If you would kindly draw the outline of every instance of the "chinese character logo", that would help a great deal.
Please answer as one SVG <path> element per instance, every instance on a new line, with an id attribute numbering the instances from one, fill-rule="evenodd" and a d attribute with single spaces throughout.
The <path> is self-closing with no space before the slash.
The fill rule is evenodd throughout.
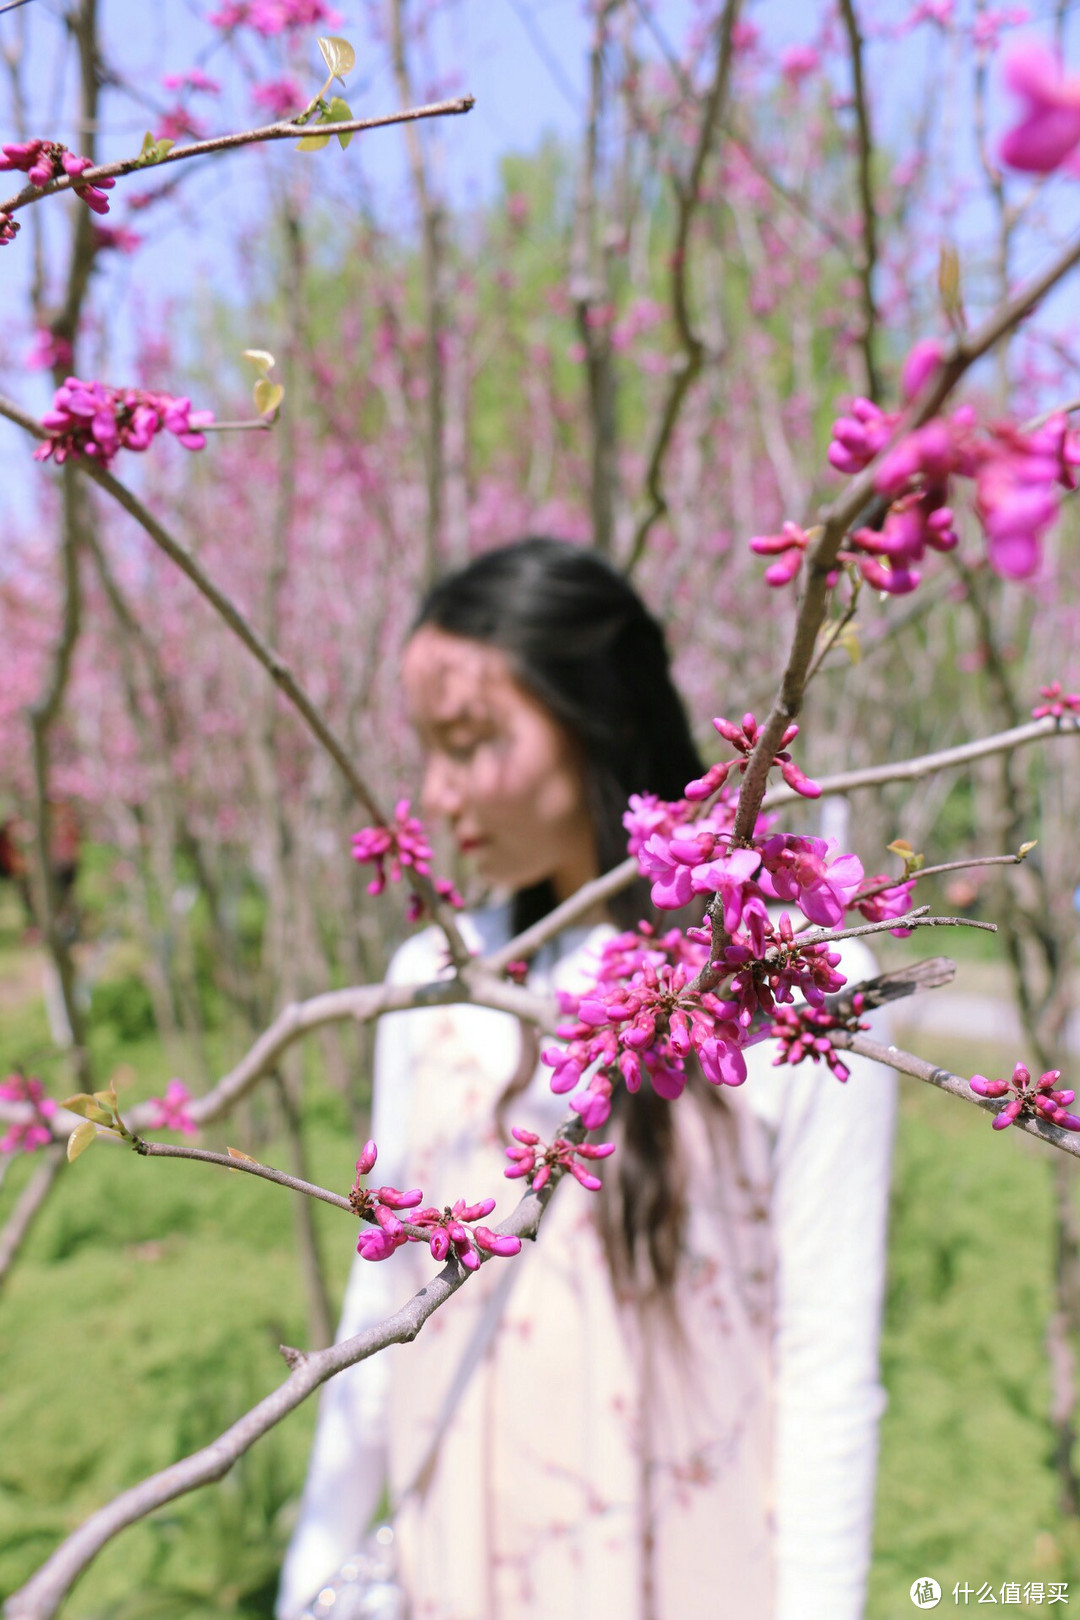
<path id="1" fill-rule="evenodd" d="M 913 1582 L 910 1588 L 910 1597 L 913 1604 L 919 1609 L 931 1609 L 937 1606 L 941 1599 L 942 1592 L 939 1583 L 931 1577 L 920 1577 Z"/>

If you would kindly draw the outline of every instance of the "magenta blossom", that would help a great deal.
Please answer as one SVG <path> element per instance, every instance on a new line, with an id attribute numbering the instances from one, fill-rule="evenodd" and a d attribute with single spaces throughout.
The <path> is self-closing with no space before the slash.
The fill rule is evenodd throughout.
<path id="1" fill-rule="evenodd" d="M 288 119 L 291 114 L 301 111 L 306 104 L 304 94 L 297 81 L 290 77 L 282 77 L 255 85 L 252 92 L 252 98 L 256 105 L 266 108 L 274 122 Z"/>
<path id="2" fill-rule="evenodd" d="M 530 1176 L 532 1189 L 537 1192 L 546 1185 L 556 1167 L 567 1170 L 587 1190 L 598 1191 L 602 1184 L 597 1176 L 578 1160 L 593 1161 L 606 1157 L 615 1151 L 615 1143 L 589 1143 L 573 1144 L 558 1136 L 547 1147 L 536 1133 L 516 1127 L 511 1130 L 516 1142 L 504 1151 L 513 1164 L 503 1172 L 510 1179 Z"/>
<path id="3" fill-rule="evenodd" d="M 1067 715 L 1080 715 L 1080 693 L 1065 693 L 1060 682 L 1056 681 L 1040 688 L 1040 695 L 1043 701 L 1031 709 L 1032 718 L 1037 719 L 1051 716 L 1056 719 L 1060 719 Z"/>
<path id="4" fill-rule="evenodd" d="M 1004 65 L 1005 84 L 1022 103 L 1022 119 L 1004 135 L 1000 149 L 1001 160 L 1006 165 L 1026 172 L 1049 173 L 1073 157 L 1080 142 L 1080 77 L 1067 78 L 1057 57 L 1045 47 L 1033 41 L 1018 44 L 1009 54 Z"/>
<path id="5" fill-rule="evenodd" d="M 1076 1096 L 1074 1091 L 1055 1089 L 1061 1071 L 1052 1070 L 1043 1074 L 1038 1081 L 1033 1082 L 1026 1065 L 1017 1062 L 1010 1080 L 990 1080 L 980 1075 L 973 1076 L 969 1083 L 973 1092 L 984 1098 L 997 1099 L 1012 1094 L 1011 1099 L 994 1117 L 992 1124 L 995 1130 L 1005 1129 L 1021 1117 L 1043 1119 L 1069 1131 L 1080 1131 L 1080 1117 L 1066 1111 Z"/>
<path id="6" fill-rule="evenodd" d="M 66 174 L 76 182 L 71 189 L 96 213 L 107 213 L 110 206 L 104 191 L 114 188 L 115 180 L 111 177 L 99 177 L 94 183 L 78 181 L 78 177 L 95 166 L 90 158 L 73 154 L 62 143 L 36 138 L 26 142 L 4 144 L 0 158 L 0 170 L 23 170 L 33 186 L 42 187 Z"/>
<path id="7" fill-rule="evenodd" d="M 168 1083 L 164 1098 L 150 1098 L 150 1106 L 156 1110 L 156 1116 L 150 1120 L 150 1129 L 170 1129 L 191 1137 L 198 1134 L 198 1126 L 188 1110 L 192 1095 L 180 1079 L 173 1079 Z"/>
<path id="8" fill-rule="evenodd" d="M 87 456 L 107 467 L 121 448 L 143 452 L 160 430 L 171 432 L 187 450 L 203 449 L 206 441 L 202 429 L 213 421 L 212 411 L 192 411 L 190 399 L 135 389 L 119 389 L 69 376 L 55 393 L 52 407 L 41 420 L 50 437 L 34 451 L 34 460 L 54 459 L 59 465 L 69 457 Z"/>
<path id="9" fill-rule="evenodd" d="M 0 1100 L 29 1104 L 33 1110 L 33 1119 L 11 1123 L 0 1141 L 0 1154 L 9 1154 L 18 1151 L 30 1153 L 52 1141 L 52 1132 L 47 1121 L 55 1114 L 57 1107 L 55 1100 L 45 1096 L 41 1081 L 34 1077 L 28 1077 L 16 1072 L 8 1075 L 0 1085 Z"/>
<path id="10" fill-rule="evenodd" d="M 827 927 L 838 927 L 842 922 L 845 909 L 864 880 L 864 871 L 860 860 L 853 854 L 835 855 L 835 840 L 778 834 L 765 841 L 761 848 L 764 869 L 757 880 L 765 894 L 772 898 L 795 902 L 809 921 Z"/>
<path id="11" fill-rule="evenodd" d="M 207 21 L 214 26 L 229 30 L 245 25 L 266 39 L 288 32 L 319 27 L 336 28 L 342 21 L 342 15 L 321 0 L 226 0 L 219 10 L 208 15 Z"/>

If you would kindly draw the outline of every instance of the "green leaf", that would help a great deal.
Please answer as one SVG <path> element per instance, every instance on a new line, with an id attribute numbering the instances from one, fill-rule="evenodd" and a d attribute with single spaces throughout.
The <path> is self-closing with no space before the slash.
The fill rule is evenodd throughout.
<path id="1" fill-rule="evenodd" d="M 1037 845 L 1038 840 L 1031 840 L 1021 845 L 1017 853 L 1018 859 L 1022 861 Z"/>
<path id="2" fill-rule="evenodd" d="M 303 137 L 297 144 L 296 151 L 307 152 L 320 150 L 329 144 L 330 137 L 326 135 L 319 135 L 314 134 Z"/>
<path id="3" fill-rule="evenodd" d="M 242 353 L 242 357 L 252 362 L 262 377 L 266 376 L 275 363 L 275 357 L 268 351 L 257 349 L 245 349 Z"/>
<path id="4" fill-rule="evenodd" d="M 254 386 L 254 402 L 257 413 L 261 416 L 268 416 L 277 410 L 284 397 L 284 387 L 279 383 L 271 382 L 266 376 L 258 378 Z"/>
<path id="5" fill-rule="evenodd" d="M 113 1111 L 102 1108 L 96 1097 L 88 1094 L 77 1094 L 63 1102 L 61 1106 L 76 1114 L 82 1115 L 84 1119 L 104 1125 L 111 1125 L 113 1121 Z"/>
<path id="6" fill-rule="evenodd" d="M 329 72 L 343 83 L 355 66 L 355 51 L 347 40 L 339 36 L 318 37 L 317 42 Z"/>
<path id="7" fill-rule="evenodd" d="M 69 1162 L 74 1162 L 94 1141 L 96 1137 L 95 1126 L 87 1120 L 76 1127 L 69 1137 L 67 1145 L 67 1157 Z"/>
<path id="8" fill-rule="evenodd" d="M 137 160 L 141 167 L 155 164 L 168 154 L 175 144 L 173 140 L 167 138 L 155 139 L 151 131 L 146 131 Z"/>
<path id="9" fill-rule="evenodd" d="M 341 97 L 333 97 L 330 102 L 328 112 L 321 121 L 325 123 L 342 122 L 352 121 L 353 115 L 348 104 Z M 353 137 L 353 131 L 341 133 L 337 137 L 342 148 L 346 149 Z"/>

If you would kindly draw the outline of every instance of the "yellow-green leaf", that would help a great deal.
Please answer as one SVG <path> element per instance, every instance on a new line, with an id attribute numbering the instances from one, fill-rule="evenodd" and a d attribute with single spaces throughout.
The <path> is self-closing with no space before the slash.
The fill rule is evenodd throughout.
<path id="1" fill-rule="evenodd" d="M 840 634 L 838 638 L 839 643 L 847 653 L 851 665 L 857 665 L 861 659 L 861 644 L 857 630 L 854 625 L 848 625 Z"/>
<path id="2" fill-rule="evenodd" d="M 86 1119 L 104 1125 L 112 1124 L 113 1112 L 102 1108 L 96 1097 L 88 1094 L 77 1094 L 63 1102 L 61 1106 L 74 1113 L 81 1115 Z"/>
<path id="3" fill-rule="evenodd" d="M 94 1108 L 95 1100 L 91 1094 L 78 1093 L 62 1101 L 61 1107 L 71 1112 L 86 1116 L 88 1108 Z"/>
<path id="4" fill-rule="evenodd" d="M 234 1147 L 228 1145 L 227 1150 L 230 1157 L 236 1160 L 251 1164 L 257 1164 L 260 1162 L 249 1155 Z M 234 1170 L 229 1173 L 239 1173 L 239 1170 Z"/>
<path id="5" fill-rule="evenodd" d="M 330 136 L 313 134 L 302 138 L 297 144 L 296 150 L 302 152 L 308 152 L 320 150 L 329 144 Z"/>
<path id="6" fill-rule="evenodd" d="M 887 846 L 889 852 L 906 858 L 914 853 L 913 847 L 907 839 L 898 838 Z"/>
<path id="7" fill-rule="evenodd" d="M 271 382 L 266 376 L 258 378 L 254 386 L 254 402 L 257 413 L 261 416 L 268 416 L 277 410 L 284 397 L 284 387 L 279 383 Z"/>
<path id="8" fill-rule="evenodd" d="M 318 45 L 330 73 L 344 83 L 347 76 L 355 66 L 355 51 L 347 40 L 339 36 L 318 37 Z"/>
<path id="9" fill-rule="evenodd" d="M 268 351 L 257 349 L 247 349 L 242 352 L 242 357 L 252 362 L 260 374 L 265 377 L 275 363 L 275 357 Z"/>
<path id="10" fill-rule="evenodd" d="M 328 111 L 321 121 L 325 123 L 340 122 L 347 122 L 352 120 L 353 116 L 350 106 L 340 97 L 335 97 L 330 100 Z M 353 131 L 341 132 L 337 137 L 342 149 L 347 148 L 353 136 Z"/>
<path id="11" fill-rule="evenodd" d="M 1037 846 L 1038 840 L 1031 840 L 1021 845 L 1017 853 L 1018 859 L 1022 860 Z"/>
<path id="12" fill-rule="evenodd" d="M 87 1120 L 76 1127 L 69 1137 L 67 1145 L 67 1157 L 69 1162 L 73 1162 L 94 1142 L 96 1135 L 95 1126 Z"/>

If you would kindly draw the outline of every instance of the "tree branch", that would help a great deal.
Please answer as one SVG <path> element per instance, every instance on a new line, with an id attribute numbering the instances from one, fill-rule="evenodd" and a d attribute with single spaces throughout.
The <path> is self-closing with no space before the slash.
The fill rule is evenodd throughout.
<path id="1" fill-rule="evenodd" d="M 135 1149 L 140 1156 L 179 1158 L 217 1164 L 227 1169 L 252 1174 L 292 1190 L 352 1212 L 352 1208 L 348 1198 L 277 1169 L 249 1159 L 241 1159 L 225 1154 L 174 1144 L 150 1142 L 140 1139 Z"/>
<path id="2" fill-rule="evenodd" d="M 858 270 L 862 293 L 862 330 L 860 338 L 864 361 L 867 395 L 875 402 L 879 400 L 880 383 L 875 360 L 877 317 L 873 286 L 877 257 L 876 215 L 872 182 L 873 143 L 868 101 L 863 71 L 863 41 L 853 0 L 839 0 L 839 6 L 849 44 L 858 137 L 858 184 L 861 210 L 862 248 Z"/>
<path id="3" fill-rule="evenodd" d="M 0 1287 L 5 1280 L 28 1234 L 32 1224 L 48 1196 L 59 1172 L 67 1162 L 62 1144 L 55 1143 L 43 1148 L 42 1159 L 19 1196 L 0 1234 Z"/>
<path id="4" fill-rule="evenodd" d="M 672 315 L 682 351 L 673 363 L 670 382 L 651 447 L 645 481 L 648 503 L 637 524 L 625 573 L 630 576 L 642 557 L 652 528 L 668 509 L 663 484 L 663 468 L 685 397 L 703 367 L 706 345 L 693 326 L 688 293 L 689 237 L 699 205 L 703 172 L 726 101 L 733 53 L 732 36 L 741 0 L 727 0 L 717 28 L 717 50 L 715 74 L 707 96 L 689 172 L 685 182 L 673 175 L 676 206 L 675 242 L 670 258 Z"/>
<path id="5" fill-rule="evenodd" d="M 5 1620 L 49 1620 L 81 1573 L 118 1533 L 163 1505 L 204 1485 L 221 1479 L 248 1449 L 333 1375 L 394 1344 L 412 1342 L 430 1316 L 460 1288 L 469 1275 L 454 1258 L 402 1308 L 385 1321 L 331 1348 L 306 1354 L 282 1347 L 292 1372 L 280 1386 L 205 1447 L 125 1491 L 89 1517 L 4 1605 Z M 562 1172 L 557 1168 L 541 1192 L 528 1191 L 498 1231 L 533 1240 Z M 579 1116 L 572 1114 L 560 1125 L 558 1135 L 580 1142 L 584 1134 Z"/>
<path id="6" fill-rule="evenodd" d="M 431 118 L 469 113 L 475 102 L 473 95 L 461 97 L 370 118 L 336 122 L 331 125 L 304 126 L 284 121 L 241 132 L 215 137 L 173 149 L 153 164 L 147 164 L 138 157 L 100 165 L 86 170 L 75 179 L 65 175 L 40 188 L 29 185 L 17 194 L 0 203 L 0 212 L 11 214 L 49 195 L 71 189 L 74 184 L 87 185 L 108 177 L 122 177 L 132 173 L 158 169 L 165 165 L 258 143 L 299 138 L 316 134 L 353 133 Z"/>
<path id="7" fill-rule="evenodd" d="M 930 1084 L 991 1114 L 999 1113 L 1004 1101 L 980 1098 L 970 1090 L 969 1081 L 893 1045 L 885 1046 L 864 1034 L 841 1031 L 829 1031 L 829 1040 L 836 1045 Z M 1011 1127 L 1037 1137 L 1073 1157 L 1080 1157 L 1080 1133 L 1070 1132 L 1040 1118 L 1019 1117 Z"/>
<path id="8" fill-rule="evenodd" d="M 762 727 L 743 780 L 733 834 L 735 845 L 749 844 L 764 796 L 768 774 L 783 731 L 801 710 L 806 678 L 826 606 L 828 579 L 846 532 L 867 509 L 881 504 L 873 484 L 880 461 L 897 441 L 935 416 L 967 370 L 1006 336 L 1080 259 L 1080 233 L 1046 267 L 1000 307 L 975 332 L 958 336 L 932 376 L 904 413 L 888 443 L 874 460 L 850 481 L 844 494 L 821 513 L 822 533 L 809 552 L 806 584 L 800 600 L 792 643 L 772 709 Z"/>

